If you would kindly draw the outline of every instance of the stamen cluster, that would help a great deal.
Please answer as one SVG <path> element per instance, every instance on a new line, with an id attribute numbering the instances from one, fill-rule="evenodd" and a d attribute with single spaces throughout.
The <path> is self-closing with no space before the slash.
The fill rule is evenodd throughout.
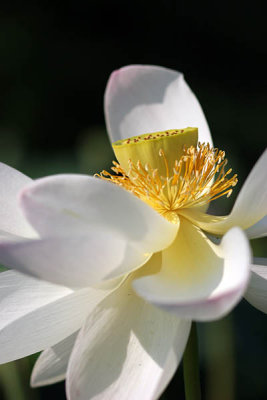
<path id="1" fill-rule="evenodd" d="M 160 176 L 157 169 L 153 169 L 147 163 L 145 166 L 139 161 L 135 164 L 129 159 L 129 170 L 126 172 L 119 163 L 113 161 L 113 166 L 111 169 L 116 175 L 104 170 L 98 176 L 101 178 L 112 182 L 123 187 L 147 203 L 164 216 L 169 219 L 174 219 L 170 216 L 174 213 L 177 215 L 182 208 L 187 208 L 206 204 L 224 195 L 228 197 L 232 194 L 232 189 L 237 183 L 237 176 L 236 174 L 229 178 L 232 169 L 226 170 L 227 160 L 225 157 L 225 152 L 204 144 L 199 143 L 197 148 L 193 146 L 183 149 L 183 154 L 180 159 L 175 161 L 174 165 L 170 166 L 167 158 L 163 150 L 160 150 L 159 157 L 162 157 L 165 164 L 165 176 Z"/>

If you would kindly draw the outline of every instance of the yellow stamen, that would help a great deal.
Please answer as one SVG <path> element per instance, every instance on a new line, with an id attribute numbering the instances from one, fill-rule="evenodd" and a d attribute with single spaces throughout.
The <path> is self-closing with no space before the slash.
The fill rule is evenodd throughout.
<path id="1" fill-rule="evenodd" d="M 236 185 L 237 181 L 237 176 L 236 174 L 229 178 L 228 177 L 232 170 L 224 170 L 227 164 L 227 160 L 223 151 L 213 148 L 208 144 L 198 144 L 198 148 L 193 146 L 188 148 L 184 147 L 183 154 L 179 160 L 175 160 L 174 165 L 170 165 L 164 151 L 160 149 L 158 157 L 163 157 L 165 165 L 165 174 L 160 176 L 158 169 L 152 168 L 149 164 L 143 165 L 140 161 L 133 163 L 130 159 L 128 162 L 129 167 L 126 174 L 125 169 L 118 163 L 113 160 L 113 165 L 112 170 L 115 174 L 104 171 L 96 175 L 101 178 L 112 182 L 123 187 L 144 201 L 165 217 L 174 222 L 175 218 L 182 208 L 186 208 L 204 205 L 224 195 L 228 197 L 232 194 L 232 187 Z"/>

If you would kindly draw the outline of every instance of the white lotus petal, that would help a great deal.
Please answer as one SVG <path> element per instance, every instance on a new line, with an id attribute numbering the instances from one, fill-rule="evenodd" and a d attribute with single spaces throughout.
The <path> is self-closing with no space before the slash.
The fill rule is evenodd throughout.
<path id="1" fill-rule="evenodd" d="M 79 329 L 91 309 L 109 293 L 109 290 L 97 289 L 92 288 L 75 292 L 70 289 L 54 285 L 33 279 L 12 271 L 0 272 L 0 363 L 8 362 L 42 350 L 53 345 Z"/>
<path id="2" fill-rule="evenodd" d="M 43 351 L 37 360 L 34 366 L 31 377 L 31 387 L 37 387 L 52 384 L 59 382 L 65 379 L 69 358 L 75 342 L 78 332 L 74 333 L 52 347 Z"/>
<path id="3" fill-rule="evenodd" d="M 176 371 L 179 364 L 179 361 L 182 357 L 185 349 L 190 331 L 191 325 L 191 321 L 185 320 L 179 320 L 184 322 L 180 324 L 174 343 L 172 350 L 169 354 L 164 367 L 164 370 L 156 388 L 156 389 L 151 397 L 153 399 L 159 399 L 161 395 L 167 387 L 174 375 Z"/>
<path id="4" fill-rule="evenodd" d="M 19 191 L 25 186 L 31 182 L 31 179 L 24 175 L 18 171 L 0 162 L 0 183 L 1 181 L 0 190 L 0 226 L 1 236 L 7 236 L 14 235 L 26 237 L 32 237 L 36 236 L 36 234 L 26 220 L 22 213 L 17 204 L 17 196 Z"/>
<path id="5" fill-rule="evenodd" d="M 19 236 L 3 230 L 0 230 L 0 240 L 3 241 L 1 240 L 10 241 L 17 241 L 23 239 L 23 237 Z"/>
<path id="6" fill-rule="evenodd" d="M 267 160 L 267 149 L 266 149 L 253 168 L 240 191 L 232 211 L 231 214 L 231 218 L 238 222 L 241 227 L 240 223 L 242 222 L 242 226 L 247 228 L 253 225 L 267 215 L 267 186 L 266 182 Z"/>
<path id="7" fill-rule="evenodd" d="M 267 216 L 266 216 L 263 218 L 258 222 L 246 230 L 246 233 L 249 238 L 253 239 L 267 236 Z"/>
<path id="8" fill-rule="evenodd" d="M 176 234 L 178 227 L 170 223 L 149 206 L 132 194 L 114 184 L 92 177 L 80 175 L 58 175 L 38 180 L 23 190 L 21 197 L 21 205 L 29 221 L 42 236 L 80 235 L 90 233 L 97 227 L 103 230 L 111 230 L 114 237 L 120 236 L 125 240 L 129 240 L 136 243 L 145 252 L 154 252 L 166 247 L 171 243 Z"/>
<path id="9" fill-rule="evenodd" d="M 177 237 L 172 245 L 161 253 L 154 254 L 145 267 L 148 275 L 132 282 L 138 294 L 153 304 L 175 313 L 180 317 L 198 320 L 211 320 L 221 317 L 231 310 L 241 298 L 246 288 L 249 276 L 250 252 L 248 240 L 242 231 L 238 228 L 234 228 L 227 233 L 219 246 L 211 242 L 200 229 L 183 219 Z M 154 274 L 149 271 L 151 267 Z M 155 273 L 156 268 L 159 272 Z"/>
<path id="10" fill-rule="evenodd" d="M 145 254 L 133 245 L 122 238 L 114 238 L 111 231 L 95 231 L 84 236 L 60 237 L 55 237 L 36 240 L 26 240 L 18 242 L 0 242 L 0 262 L 4 265 L 33 276 L 50 282 L 74 288 L 78 288 L 91 286 L 105 280 L 117 277 L 136 269 L 142 265 L 150 258 L 150 254 Z"/>
<path id="11" fill-rule="evenodd" d="M 256 258 L 253 265 L 251 265 L 251 276 L 249 284 L 246 292 L 244 296 L 246 300 L 250 303 L 256 308 L 265 313 L 267 313 L 267 258 Z"/>
<path id="12" fill-rule="evenodd" d="M 266 220 L 265 218 L 267 214 L 267 186 L 266 181 L 267 159 L 267 149 L 259 159 L 250 173 L 243 186 L 238 196 L 232 211 L 227 217 L 218 217 L 196 212 L 194 209 L 184 210 L 181 213 L 200 227 L 208 232 L 216 234 L 223 234 L 233 226 L 238 226 L 243 229 L 247 229 L 250 238 L 262 236 L 266 233 Z"/>
<path id="13" fill-rule="evenodd" d="M 185 347 L 190 327 L 190 322 L 177 319 L 175 316 L 155 308 L 135 295 L 127 283 L 116 291 L 100 304 L 89 317 L 79 334 L 71 355 L 66 378 L 67 384 L 67 396 L 69 400 L 108 400 L 112 399 L 129 400 L 145 400 L 156 399 L 168 383 L 179 363 Z"/>
<path id="14" fill-rule="evenodd" d="M 202 142 L 208 142 L 212 143 L 210 132 L 203 112 L 199 103 L 195 96 L 185 81 L 181 73 L 168 69 L 156 66 L 138 65 L 130 65 L 113 72 L 108 82 L 105 94 L 105 114 L 108 131 L 112 142 L 122 139 L 141 134 L 172 129 L 179 129 L 193 126 L 199 128 L 199 140 Z"/>

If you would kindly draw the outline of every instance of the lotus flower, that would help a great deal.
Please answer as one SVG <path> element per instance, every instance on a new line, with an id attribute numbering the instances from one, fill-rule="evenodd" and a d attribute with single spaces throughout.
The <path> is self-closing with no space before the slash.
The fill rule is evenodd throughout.
<path id="1" fill-rule="evenodd" d="M 236 176 L 225 170 L 224 153 L 212 148 L 210 132 L 200 105 L 184 80 L 182 74 L 164 68 L 145 66 L 129 66 L 112 73 L 105 95 L 105 112 L 108 130 L 118 161 L 114 163 L 112 172 L 103 171 L 99 178 L 80 175 L 58 175 L 34 181 L 2 163 L 0 170 L 1 187 L 0 206 L 1 239 L 0 244 L 0 261 L 11 269 L 0 274 L 1 297 L 0 304 L 0 362 L 4 363 L 43 350 L 33 369 L 32 386 L 45 385 L 66 379 L 67 399 L 157 399 L 166 387 L 178 366 L 186 344 L 192 319 L 203 321 L 217 319 L 229 312 L 244 294 L 253 305 L 266 312 L 266 266 L 250 265 L 250 249 L 245 230 L 249 238 L 265 235 L 267 226 L 266 211 L 266 174 L 267 152 L 263 154 L 246 181 L 229 216 L 225 217 L 208 216 L 205 212 L 209 202 L 224 194 L 229 195 L 236 182 Z M 205 232 L 224 236 L 218 245 L 208 238 Z"/>

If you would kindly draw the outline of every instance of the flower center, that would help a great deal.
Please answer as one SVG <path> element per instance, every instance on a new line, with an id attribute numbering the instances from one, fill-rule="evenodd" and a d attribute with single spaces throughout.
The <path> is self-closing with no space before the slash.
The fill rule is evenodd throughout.
<path id="1" fill-rule="evenodd" d="M 123 187 L 144 201 L 169 220 L 176 223 L 178 214 L 181 209 L 204 205 L 224 195 L 230 196 L 232 192 L 232 187 L 236 185 L 237 181 L 237 176 L 236 174 L 229 178 L 232 169 L 226 169 L 227 160 L 223 151 L 213 148 L 208 144 L 198 144 L 198 146 L 184 146 L 180 157 L 170 162 L 167 151 L 160 148 L 153 158 L 154 166 L 158 161 L 158 165 L 164 164 L 164 169 L 163 173 L 159 173 L 159 168 L 154 168 L 148 163 L 143 164 L 140 160 L 135 161 L 128 159 L 128 166 L 127 170 L 121 164 L 114 161 L 111 169 L 115 174 L 103 170 L 98 177 L 112 182 Z"/>

